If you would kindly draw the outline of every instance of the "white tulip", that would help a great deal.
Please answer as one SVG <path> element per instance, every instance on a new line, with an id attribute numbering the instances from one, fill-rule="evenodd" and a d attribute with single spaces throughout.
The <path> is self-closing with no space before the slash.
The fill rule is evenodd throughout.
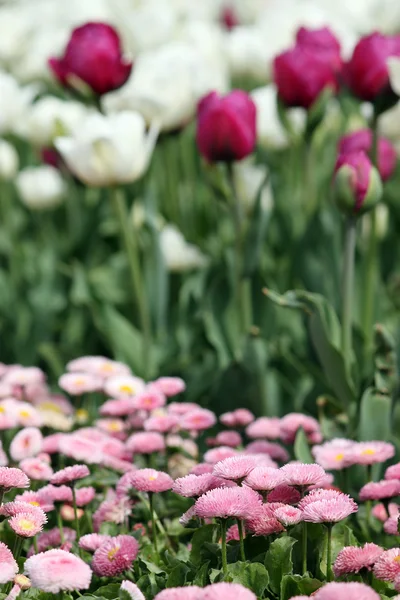
<path id="1" fill-rule="evenodd" d="M 230 70 L 233 76 L 247 76 L 253 78 L 257 81 L 265 81 L 269 71 L 270 51 L 263 32 L 255 26 L 237 26 L 227 36 L 227 49 L 229 57 Z"/>
<path id="2" fill-rule="evenodd" d="M 44 96 L 32 105 L 27 118 L 26 131 L 26 136 L 33 144 L 42 145 L 42 146 L 51 144 L 56 137 L 69 134 L 73 131 L 78 128 L 88 114 L 88 110 L 82 102 L 62 100 L 56 97 L 50 96 Z"/>
<path id="3" fill-rule="evenodd" d="M 253 207 L 259 192 L 264 182 L 265 182 L 261 192 L 261 205 L 264 211 L 271 212 L 273 205 L 273 200 L 272 189 L 269 181 L 266 181 L 266 168 L 260 165 L 254 164 L 251 158 L 234 163 L 234 181 L 236 190 L 239 198 L 243 204 L 246 210 L 251 210 Z"/>
<path id="4" fill-rule="evenodd" d="M 19 172 L 16 179 L 16 186 L 22 203 L 34 210 L 41 210 L 55 207 L 59 205 L 63 202 L 66 190 L 64 181 L 57 168 L 47 165 L 36 167 L 28 167 Z"/>
<path id="5" fill-rule="evenodd" d="M 283 148 L 287 146 L 289 142 L 288 136 L 279 119 L 277 108 L 277 90 L 274 84 L 270 84 L 256 89 L 251 92 L 251 96 L 257 107 L 257 139 L 259 144 L 263 147 L 270 147 Z M 300 108 L 295 108 L 287 111 L 288 118 L 295 132 L 300 132 L 304 127 L 306 118 L 306 114 L 304 110 Z"/>
<path id="6" fill-rule="evenodd" d="M 105 109 L 110 112 L 122 110 L 136 110 L 140 112 L 148 124 L 155 120 L 159 122 L 162 130 L 168 131 L 182 126 L 194 116 L 199 98 L 212 89 L 218 89 L 226 83 L 218 68 L 211 68 L 205 58 L 188 44 L 180 42 L 173 42 L 159 49 L 141 54 L 136 60 L 132 75 L 128 81 L 121 89 L 106 95 L 103 100 Z"/>
<path id="7" fill-rule="evenodd" d="M 14 178 L 18 170 L 19 162 L 19 158 L 14 146 L 5 140 L 0 140 L 0 180 L 10 180 Z"/>
<path id="8" fill-rule="evenodd" d="M 13 133 L 21 134 L 24 129 L 24 125 L 28 108 L 38 89 L 33 86 L 20 87 L 16 80 L 11 75 L 0 71 L 0 134 Z"/>
<path id="9" fill-rule="evenodd" d="M 202 267 L 207 264 L 207 258 L 197 246 L 188 243 L 178 228 L 173 225 L 169 224 L 162 229 L 160 236 L 160 245 L 164 260 L 168 270 L 172 272 L 182 272 Z"/>
<path id="10" fill-rule="evenodd" d="M 99 114 L 89 114 L 78 129 L 69 137 L 60 137 L 55 139 L 55 146 L 62 156 L 69 168 L 76 177 L 88 185 L 101 187 L 133 182 L 139 178 L 147 169 L 156 140 L 158 128 L 154 125 L 147 134 L 145 120 L 139 113 L 126 111 L 114 115 L 106 116 Z"/>
<path id="11" fill-rule="evenodd" d="M 384 136 L 388 137 L 393 143 L 396 149 L 398 155 L 400 155 L 400 101 L 394 107 L 389 110 L 385 111 L 379 118 L 379 127 L 380 133 Z"/>
<path id="12" fill-rule="evenodd" d="M 396 94 L 400 96 L 400 58 L 396 57 L 392 57 L 388 59 L 387 63 L 389 70 L 390 84 Z"/>
<path id="13" fill-rule="evenodd" d="M 71 34 L 71 30 L 64 27 L 47 27 L 42 24 L 29 36 L 24 45 L 24 50 L 18 59 L 13 65 L 13 72 L 20 82 L 31 82 L 39 80 L 48 81 L 53 81 L 54 77 L 48 65 L 48 60 L 50 56 L 57 56 L 62 54 Z"/>

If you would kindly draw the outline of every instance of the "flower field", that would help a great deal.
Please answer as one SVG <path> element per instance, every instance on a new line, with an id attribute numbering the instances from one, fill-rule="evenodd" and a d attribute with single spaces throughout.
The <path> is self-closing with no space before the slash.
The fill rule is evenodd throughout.
<path id="1" fill-rule="evenodd" d="M 241 600 L 387 600 L 400 598 L 400 380 L 399 376 L 400 202 L 400 4 L 392 0 L 326 3 L 322 0 L 49 0 L 3 0 L 0 9 L 0 600 Z"/>

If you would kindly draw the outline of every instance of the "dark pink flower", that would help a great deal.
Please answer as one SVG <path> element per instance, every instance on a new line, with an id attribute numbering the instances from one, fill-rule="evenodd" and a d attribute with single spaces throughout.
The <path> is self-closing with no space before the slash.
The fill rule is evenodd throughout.
<path id="1" fill-rule="evenodd" d="M 284 528 L 280 521 L 276 518 L 275 513 L 276 509 L 283 506 L 275 503 L 266 503 L 258 506 L 257 510 L 253 510 L 246 519 L 246 526 L 255 536 L 264 536 L 283 532 Z"/>
<path id="2" fill-rule="evenodd" d="M 361 151 L 355 151 L 353 152 L 339 155 L 336 162 L 335 169 L 335 183 L 338 191 L 335 195 L 338 206 L 353 214 L 359 213 L 369 203 L 364 203 L 372 186 L 373 165 L 365 152 Z"/>
<path id="3" fill-rule="evenodd" d="M 324 59 L 328 63 L 330 63 L 334 71 L 340 71 L 342 67 L 341 48 L 339 41 L 333 33 L 327 26 L 320 29 L 309 29 L 305 27 L 301 27 L 297 32 L 296 37 L 296 43 L 297 45 L 308 49 Z"/>
<path id="4" fill-rule="evenodd" d="M 269 442 L 265 440 L 257 440 L 250 443 L 246 446 L 245 452 L 252 454 L 262 454 L 264 453 L 270 456 L 271 458 L 280 462 L 287 462 L 289 459 L 289 455 L 285 449 L 277 443 Z"/>
<path id="5" fill-rule="evenodd" d="M 112 577 L 120 574 L 129 569 L 136 558 L 139 550 L 139 545 L 136 539 L 128 535 L 120 535 L 105 541 L 94 553 L 92 564 L 92 568 L 96 575 L 103 577 Z"/>
<path id="6" fill-rule="evenodd" d="M 350 133 L 342 137 L 338 146 L 339 154 L 347 154 L 360 151 L 370 154 L 372 148 L 373 136 L 371 129 L 362 129 Z M 378 167 L 382 180 L 386 180 L 390 178 L 395 168 L 397 159 L 396 151 L 393 145 L 387 138 L 379 137 L 378 144 Z"/>

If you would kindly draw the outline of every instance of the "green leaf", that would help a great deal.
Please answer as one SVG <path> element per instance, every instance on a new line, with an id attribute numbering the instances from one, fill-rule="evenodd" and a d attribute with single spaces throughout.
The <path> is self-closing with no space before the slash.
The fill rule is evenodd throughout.
<path id="1" fill-rule="evenodd" d="M 181 563 L 175 566 L 171 571 L 168 576 L 166 583 L 166 587 L 180 587 L 186 585 L 187 576 L 190 571 L 190 569 L 185 563 Z"/>
<path id="2" fill-rule="evenodd" d="M 316 579 L 310 578 L 309 576 L 289 575 L 291 574 L 283 576 L 280 589 L 281 591 L 281 600 L 288 600 L 293 597 L 299 595 L 304 595 L 308 596 L 322 586 L 322 582 Z"/>
<path id="3" fill-rule="evenodd" d="M 130 594 L 125 590 L 120 587 L 119 592 L 119 600 L 132 600 L 132 598 Z"/>
<path id="4" fill-rule="evenodd" d="M 292 554 L 293 546 L 298 541 L 290 537 L 284 537 L 276 540 L 271 544 L 265 558 L 265 565 L 269 574 L 270 582 L 270 588 L 274 593 L 278 594 L 283 576 L 292 573 L 293 569 Z"/>
<path id="5" fill-rule="evenodd" d="M 391 433 L 392 398 L 390 396 L 376 392 L 373 388 L 367 388 L 362 397 L 360 408 L 359 433 L 358 439 L 362 441 L 379 440 L 389 440 Z"/>
<path id="6" fill-rule="evenodd" d="M 294 452 L 296 459 L 304 463 L 308 463 L 310 464 L 315 462 L 311 454 L 308 441 L 305 433 L 303 428 L 299 428 L 296 435 L 294 446 Z"/>
<path id="7" fill-rule="evenodd" d="M 119 597 L 120 584 L 116 583 L 111 583 L 97 589 L 95 593 L 96 596 L 101 596 L 107 599 L 108 600 L 112 600 Z"/>
<path id="8" fill-rule="evenodd" d="M 253 591 L 258 597 L 262 597 L 266 588 L 267 588 L 270 579 L 266 567 L 262 564 L 257 562 L 249 563 L 239 561 L 228 565 L 228 576 L 231 581 L 235 583 L 239 583 Z"/>
<path id="9" fill-rule="evenodd" d="M 197 529 L 193 536 L 192 541 L 192 547 L 190 557 L 191 562 L 196 565 L 202 562 L 202 548 L 206 542 L 213 542 L 215 534 L 219 526 L 210 524 L 211 525 L 206 525 Z"/>
<path id="10" fill-rule="evenodd" d="M 193 585 L 197 585 L 201 587 L 205 587 L 209 582 L 209 569 L 210 561 L 205 561 L 202 565 L 196 572 L 195 576 L 193 580 Z"/>
<path id="11" fill-rule="evenodd" d="M 267 173 L 258 190 L 255 203 L 252 214 L 248 232 L 245 242 L 243 266 L 243 276 L 250 277 L 253 275 L 257 268 L 262 250 L 267 225 L 270 214 L 270 210 L 263 206 L 262 199 L 263 195 L 263 191 L 268 182 L 269 174 Z"/>

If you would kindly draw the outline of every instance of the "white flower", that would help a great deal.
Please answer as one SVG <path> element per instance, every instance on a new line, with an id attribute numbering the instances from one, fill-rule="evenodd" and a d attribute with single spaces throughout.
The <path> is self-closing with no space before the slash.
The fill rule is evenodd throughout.
<path id="1" fill-rule="evenodd" d="M 28 207 L 34 210 L 40 210 L 55 207 L 62 203 L 65 193 L 65 183 L 57 168 L 47 165 L 36 167 L 27 167 L 18 173 L 16 180 L 16 186 L 22 202 Z"/>
<path id="2" fill-rule="evenodd" d="M 194 116 L 199 98 L 212 89 L 222 90 L 227 82 L 217 63 L 214 69 L 202 54 L 185 42 L 172 42 L 159 49 L 144 53 L 138 56 L 131 76 L 127 83 L 120 89 L 105 96 L 103 101 L 107 111 L 132 110 L 137 110 L 141 113 L 148 124 L 155 120 L 159 121 L 162 130 L 168 131 L 182 126 Z"/>
<path id="3" fill-rule="evenodd" d="M 262 185 L 265 181 L 266 177 L 266 169 L 262 165 L 254 165 L 251 158 L 234 163 L 234 181 L 237 193 L 239 198 L 242 202 L 246 209 L 251 209 L 254 204 Z M 269 182 L 266 182 L 261 193 L 261 205 L 264 211 L 271 211 L 273 204 L 272 190 Z"/>
<path id="4" fill-rule="evenodd" d="M 33 143 L 39 145 L 48 145 L 52 143 L 55 137 L 63 135 L 68 135 L 73 131 L 78 128 L 88 114 L 88 110 L 85 105 L 79 102 L 62 100 L 56 97 L 50 96 L 44 96 L 32 105 L 27 118 L 26 131 L 26 137 Z"/>
<path id="5" fill-rule="evenodd" d="M 50 81 L 55 79 L 48 65 L 48 57 L 61 55 L 69 39 L 71 33 L 70 29 L 64 27 L 48 26 L 40 25 L 26 40 L 24 46 L 24 50 L 13 65 L 13 74 L 17 77 L 19 81 L 28 82 L 32 82 L 36 80 L 41 80 Z"/>
<path id="6" fill-rule="evenodd" d="M 20 87 L 16 80 L 11 75 L 0 71 L 0 134 L 11 133 L 22 133 L 28 107 L 36 93 L 37 89 L 33 86 Z"/>
<path id="7" fill-rule="evenodd" d="M 257 81 L 265 81 L 269 71 L 270 51 L 263 32 L 255 26 L 237 26 L 227 36 L 227 49 L 229 57 L 229 62 L 232 75 L 237 77 L 246 76 L 253 78 Z"/>
<path id="8" fill-rule="evenodd" d="M 99 114 L 89 114 L 78 129 L 69 137 L 56 138 L 55 145 L 73 174 L 88 185 L 100 187 L 132 182 L 140 178 L 148 166 L 157 136 L 157 129 L 154 125 L 147 135 L 144 118 L 138 113 L 126 111 L 114 115 L 106 116 Z"/>
<path id="9" fill-rule="evenodd" d="M 274 84 L 270 84 L 256 89 L 251 92 L 251 96 L 257 107 L 257 139 L 259 144 L 264 147 L 271 147 L 282 148 L 287 146 L 289 142 L 288 135 L 279 119 L 277 108 L 277 91 Z M 306 116 L 305 110 L 299 108 L 287 110 L 288 118 L 295 132 L 300 132 L 304 127 Z"/>
<path id="10" fill-rule="evenodd" d="M 14 147 L 8 142 L 4 140 L 0 140 L 0 179 L 4 180 L 8 180 L 13 179 L 16 174 L 18 170 L 19 162 L 19 158 L 17 152 Z"/>
<path id="11" fill-rule="evenodd" d="M 392 57 L 388 59 L 387 63 L 389 70 L 390 84 L 396 94 L 400 95 L 400 57 Z"/>
<path id="12" fill-rule="evenodd" d="M 168 224 L 162 230 L 160 236 L 160 245 L 164 260 L 168 270 L 174 272 L 181 272 L 205 266 L 207 259 L 200 249 L 194 245 L 187 243 L 182 233 L 174 225 Z"/>
<path id="13" fill-rule="evenodd" d="M 400 154 L 400 101 L 394 107 L 386 111 L 380 116 L 379 121 L 379 130 L 382 135 L 387 137 L 394 143 L 397 153 Z"/>

